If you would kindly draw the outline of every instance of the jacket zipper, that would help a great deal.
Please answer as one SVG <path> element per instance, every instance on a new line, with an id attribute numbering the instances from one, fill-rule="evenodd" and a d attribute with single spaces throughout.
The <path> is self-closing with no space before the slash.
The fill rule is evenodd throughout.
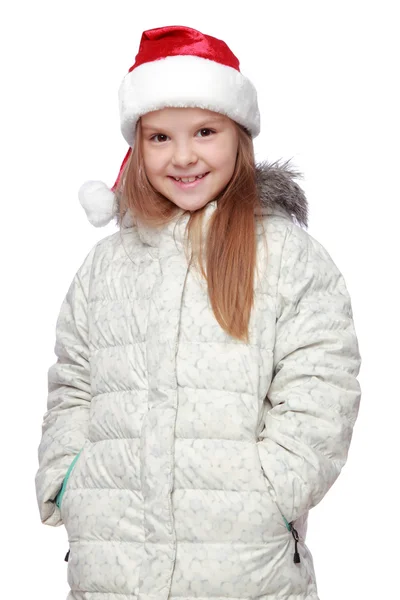
<path id="1" fill-rule="evenodd" d="M 291 532 L 293 537 L 295 541 L 295 550 L 293 558 L 294 563 L 299 564 L 297 563 L 301 563 L 297 545 L 299 540 L 299 536 L 297 531 L 294 527 L 292 522 L 289 523 L 283 514 L 273 494 L 272 498 L 274 501 L 284 521 L 285 525 L 289 532 Z"/>
<path id="2" fill-rule="evenodd" d="M 298 563 L 302 562 L 300 560 L 300 556 L 298 552 L 298 547 L 297 545 L 299 540 L 299 536 L 297 531 L 294 527 L 292 522 L 289 523 L 286 518 L 282 515 L 286 525 L 287 529 L 291 532 L 293 537 L 295 541 L 295 550 L 293 558 L 294 563 L 298 564 Z"/>
<path id="3" fill-rule="evenodd" d="M 73 467 L 77 460 L 83 449 L 83 447 L 76 456 L 70 465 L 68 469 L 65 477 L 63 481 L 61 490 L 59 492 L 56 497 L 56 504 L 61 511 L 61 501 L 63 496 L 65 492 L 66 485 Z M 69 560 L 70 550 L 69 548 L 64 558 L 64 561 L 68 562 Z"/>
<path id="4" fill-rule="evenodd" d="M 56 497 L 55 502 L 58 508 L 61 510 L 61 504 L 63 496 L 64 495 L 68 480 L 70 476 L 72 470 L 81 453 L 83 448 L 82 448 L 74 458 L 68 469 L 66 474 L 62 483 L 62 486 L 59 492 Z"/>

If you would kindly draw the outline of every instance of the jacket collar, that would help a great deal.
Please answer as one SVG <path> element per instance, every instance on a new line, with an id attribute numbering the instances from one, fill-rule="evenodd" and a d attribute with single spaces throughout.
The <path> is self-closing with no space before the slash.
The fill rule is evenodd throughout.
<path id="1" fill-rule="evenodd" d="M 303 175 L 290 166 L 288 161 L 281 164 L 278 160 L 272 163 L 264 161 L 256 164 L 256 178 L 257 186 L 262 205 L 261 214 L 280 214 L 287 217 L 301 226 L 308 228 L 308 202 L 303 191 L 294 179 L 303 177 Z M 189 213 L 182 216 L 182 212 L 178 213 L 178 217 L 162 228 L 156 228 L 137 222 L 136 224 L 139 235 L 142 241 L 150 246 L 156 247 L 160 245 L 161 239 L 168 238 L 174 239 L 177 245 L 182 245 L 184 238 L 185 228 L 189 218 Z M 204 222 L 204 228 L 217 206 L 217 201 L 213 200 L 206 207 Z M 131 215 L 127 214 L 123 221 L 123 227 L 132 226 L 133 222 Z"/>

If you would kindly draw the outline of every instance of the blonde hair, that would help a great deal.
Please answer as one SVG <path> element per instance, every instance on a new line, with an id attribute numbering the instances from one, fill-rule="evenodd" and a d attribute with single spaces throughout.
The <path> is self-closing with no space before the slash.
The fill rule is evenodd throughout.
<path id="1" fill-rule="evenodd" d="M 254 151 L 252 138 L 245 128 L 234 122 L 238 132 L 238 150 L 234 172 L 228 184 L 214 200 L 217 200 L 217 206 L 210 219 L 204 244 L 206 257 L 203 256 L 203 219 L 207 205 L 195 211 L 183 211 L 182 217 L 189 212 L 190 216 L 186 228 L 187 236 L 186 241 L 190 241 L 192 253 L 189 259 L 198 269 L 207 282 L 209 299 L 216 319 L 222 328 L 233 338 L 248 343 L 249 322 L 254 300 L 254 274 L 256 267 L 257 245 L 256 226 L 261 202 L 257 187 Z M 139 119 L 136 129 L 134 146 L 125 167 L 118 187 L 115 191 L 119 202 L 118 222 L 120 226 L 128 209 L 134 217 L 146 225 L 161 227 L 172 221 L 182 209 L 160 193 L 153 187 L 146 176 L 141 148 L 142 144 L 141 120 Z"/>

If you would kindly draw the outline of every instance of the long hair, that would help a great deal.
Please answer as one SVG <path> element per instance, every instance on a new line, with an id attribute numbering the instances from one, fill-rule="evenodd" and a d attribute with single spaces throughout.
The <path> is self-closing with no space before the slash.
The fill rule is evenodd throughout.
<path id="1" fill-rule="evenodd" d="M 254 300 L 254 276 L 257 260 L 257 246 L 256 225 L 261 204 L 256 182 L 254 149 L 251 137 L 245 128 L 234 122 L 238 132 L 238 151 L 234 171 L 228 185 L 216 196 L 217 206 L 209 221 L 205 240 L 203 243 L 203 222 L 206 206 L 194 211 L 183 211 L 182 216 L 190 212 L 186 230 L 187 235 L 186 242 L 190 242 L 192 253 L 188 259 L 196 267 L 207 282 L 209 299 L 216 319 L 222 328 L 233 338 L 249 343 L 249 323 Z M 121 178 L 119 187 L 115 190 L 119 203 L 118 223 L 120 226 L 128 209 L 134 217 L 143 223 L 155 227 L 162 227 L 174 219 L 182 209 L 160 193 L 153 187 L 146 176 L 141 148 L 142 144 L 141 120 L 139 119 L 136 129 L 135 142 Z"/>

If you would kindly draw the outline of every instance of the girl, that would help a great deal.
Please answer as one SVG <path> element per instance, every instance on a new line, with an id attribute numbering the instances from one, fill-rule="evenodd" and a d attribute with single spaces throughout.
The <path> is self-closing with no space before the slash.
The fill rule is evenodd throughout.
<path id="1" fill-rule="evenodd" d="M 91 250 L 74 277 L 61 308 L 56 331 L 56 362 L 49 370 L 48 409 L 44 416 L 35 486 L 42 523 L 52 526 L 65 525 L 68 536 L 68 600 L 177 600 L 202 599 L 319 600 L 312 557 L 305 542 L 308 513 L 326 494 L 345 465 L 360 401 L 360 358 L 350 299 L 343 277 L 326 250 L 307 231 L 307 201 L 288 164 L 255 164 L 252 139 L 261 131 L 254 85 L 240 72 L 238 59 L 224 42 L 187 27 L 173 26 L 144 31 L 135 62 L 123 80 L 119 91 L 121 132 L 130 146 L 113 189 L 90 181 L 80 188 L 80 199 L 93 225 L 102 226 L 115 217 L 120 231 L 100 240 Z"/>

